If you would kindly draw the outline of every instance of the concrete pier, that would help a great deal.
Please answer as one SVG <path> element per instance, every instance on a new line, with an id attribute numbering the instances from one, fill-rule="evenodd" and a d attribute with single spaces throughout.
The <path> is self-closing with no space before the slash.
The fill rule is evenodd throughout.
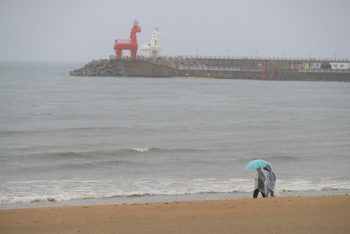
<path id="1" fill-rule="evenodd" d="M 243 79 L 266 80 L 288 80 L 311 81 L 339 81 L 350 82 L 350 70 L 339 71 L 330 69 L 314 69 L 292 70 L 288 69 L 293 61 L 286 60 L 277 62 L 277 71 L 273 77 L 271 72 L 263 76 L 264 67 L 267 60 L 217 59 L 200 59 L 186 58 L 179 59 L 168 57 L 170 58 L 154 58 L 151 60 L 147 60 L 140 58 L 134 60 L 128 59 L 117 59 L 93 61 L 82 68 L 77 70 L 71 71 L 69 75 L 76 76 L 105 76 L 144 77 L 200 77 L 205 78 L 207 77 L 219 79 Z M 328 62 L 323 62 L 326 68 Z"/>

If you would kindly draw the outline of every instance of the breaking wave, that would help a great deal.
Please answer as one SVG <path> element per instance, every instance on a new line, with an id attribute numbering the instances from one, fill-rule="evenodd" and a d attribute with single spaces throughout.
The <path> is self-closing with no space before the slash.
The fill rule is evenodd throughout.
<path id="1" fill-rule="evenodd" d="M 95 199 L 125 197 L 138 197 L 164 195 L 178 195 L 216 193 L 251 193 L 253 189 L 254 184 L 253 180 L 241 179 L 218 179 L 214 178 L 198 179 L 182 179 L 154 178 L 131 180 L 121 178 L 116 180 L 83 180 L 79 179 L 69 180 L 53 180 L 19 181 L 7 182 L 2 190 L 4 191 L 0 196 L 0 203 L 19 203 L 50 202 L 89 199 Z M 279 180 L 277 185 L 279 193 L 288 192 L 313 191 L 332 190 L 350 190 L 350 178 L 344 178 L 337 180 L 323 179 L 319 182 L 303 180 Z"/>

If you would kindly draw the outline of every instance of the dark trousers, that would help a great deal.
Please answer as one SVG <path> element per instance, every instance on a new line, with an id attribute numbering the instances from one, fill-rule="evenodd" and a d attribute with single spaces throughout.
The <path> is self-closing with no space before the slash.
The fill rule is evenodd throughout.
<path id="1" fill-rule="evenodd" d="M 255 189 L 253 194 L 253 198 L 257 198 L 259 193 L 259 191 L 264 198 L 265 196 L 265 194 L 258 189 Z"/>

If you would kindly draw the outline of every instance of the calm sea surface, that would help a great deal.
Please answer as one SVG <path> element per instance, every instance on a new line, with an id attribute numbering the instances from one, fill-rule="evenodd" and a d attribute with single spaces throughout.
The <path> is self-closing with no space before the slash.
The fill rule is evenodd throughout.
<path id="1" fill-rule="evenodd" d="M 70 77 L 68 71 L 80 68 L 83 64 L 18 63 L 0 62 L 0 210 L 15 207 L 78 204 L 147 202 L 168 200 L 205 199 L 252 197 L 255 172 L 243 170 L 247 163 L 257 157 L 270 162 L 277 175 L 279 196 L 334 194 L 350 193 L 350 83 L 334 82 L 261 81 L 241 80 L 207 80 L 195 79 L 104 77 Z"/>

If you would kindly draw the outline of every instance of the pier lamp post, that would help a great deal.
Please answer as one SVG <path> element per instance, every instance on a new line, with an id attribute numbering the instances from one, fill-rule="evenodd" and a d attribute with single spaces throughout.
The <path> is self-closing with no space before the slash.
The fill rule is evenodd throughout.
<path id="1" fill-rule="evenodd" d="M 256 50 L 256 58 L 257 60 L 257 56 L 258 50 Z"/>
<path id="2" fill-rule="evenodd" d="M 311 50 L 309 53 L 309 61 L 310 59 Z"/>
<path id="3" fill-rule="evenodd" d="M 334 54 L 334 58 L 336 61 L 336 56 L 337 52 L 335 52 Z"/>
<path id="4" fill-rule="evenodd" d="M 230 50 L 227 50 L 227 56 L 228 58 L 228 54 Z"/>

